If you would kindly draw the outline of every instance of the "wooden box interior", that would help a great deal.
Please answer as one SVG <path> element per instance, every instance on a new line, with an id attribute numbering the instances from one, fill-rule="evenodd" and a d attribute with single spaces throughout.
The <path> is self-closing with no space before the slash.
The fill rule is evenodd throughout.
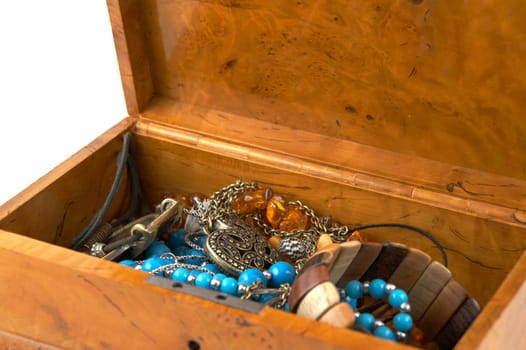
<path id="1" fill-rule="evenodd" d="M 145 274 L 63 249 L 89 221 L 104 200 L 112 181 L 123 132 L 130 130 L 142 185 L 149 205 L 159 202 L 165 192 L 182 193 L 197 191 L 209 194 L 239 179 L 257 181 L 290 199 L 300 199 L 322 216 L 329 215 L 348 225 L 388 222 L 412 224 L 433 234 L 446 248 L 451 273 L 485 309 L 459 345 L 466 348 L 511 342 L 519 333 L 509 310 L 525 305 L 523 250 L 526 245 L 526 168 L 522 154 L 526 83 L 519 75 L 524 71 L 525 6 L 520 1 L 488 1 L 480 3 L 430 1 L 256 1 L 108 0 L 127 104 L 130 116 L 0 208 L 0 229 L 36 239 L 4 233 L 1 239 L 0 253 L 26 266 L 20 270 L 3 265 L 2 277 L 13 271 L 32 279 L 27 267 L 48 266 L 63 272 L 65 282 L 76 282 L 69 273 L 85 274 L 98 289 L 105 284 L 122 294 L 129 287 L 135 297 L 159 295 L 176 304 L 189 312 L 209 310 L 215 315 L 225 310 L 190 297 L 143 285 Z M 262 315 L 250 318 L 264 345 L 284 346 L 295 345 L 314 349 L 323 342 L 328 348 L 380 346 L 392 346 L 351 331 L 339 330 L 269 309 Z M 0 330 L 66 348 L 74 339 L 57 340 L 66 333 L 77 337 L 90 334 L 70 330 L 68 323 L 83 319 L 64 310 L 60 319 L 43 320 L 42 327 L 62 324 L 62 333 L 48 334 L 40 326 L 24 324 L 25 309 L 16 320 L 4 321 Z M 199 329 L 199 324 L 229 331 L 230 320 L 218 326 L 197 316 L 195 325 L 173 330 L 173 344 L 187 346 L 193 338 L 205 345 L 244 344 L 251 334 L 223 339 L 217 331 Z M 438 250 L 425 238 L 400 229 L 378 229 L 364 232 L 371 241 L 395 241 L 420 249 L 441 261 Z M 128 200 L 127 186 L 123 186 L 108 216 L 124 211 Z M 37 313 L 50 315 L 54 305 L 48 298 Z M 139 310 L 125 296 L 116 308 Z M 30 286 L 14 276 L 10 281 L 29 293 Z M 162 319 L 171 324 L 183 318 L 160 312 Z M 269 341 L 269 329 L 282 336 Z M 108 345 L 116 340 L 109 334 Z"/>

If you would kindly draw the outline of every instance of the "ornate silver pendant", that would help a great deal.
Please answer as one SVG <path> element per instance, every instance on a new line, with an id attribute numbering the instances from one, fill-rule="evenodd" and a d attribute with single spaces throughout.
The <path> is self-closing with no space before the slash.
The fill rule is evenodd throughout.
<path id="1" fill-rule="evenodd" d="M 222 270 L 226 273 L 237 277 L 244 270 L 250 268 L 256 268 L 262 270 L 268 269 L 271 265 L 279 260 L 279 254 L 269 243 L 267 239 L 261 235 L 253 228 L 238 220 L 233 221 L 222 222 L 216 226 L 219 228 L 211 232 L 207 237 L 204 248 L 205 252 L 212 261 Z"/>

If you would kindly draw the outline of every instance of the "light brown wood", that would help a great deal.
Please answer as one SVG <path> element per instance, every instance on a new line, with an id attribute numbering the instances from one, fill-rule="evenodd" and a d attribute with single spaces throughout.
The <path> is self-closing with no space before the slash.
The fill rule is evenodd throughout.
<path id="1" fill-rule="evenodd" d="M 161 1 L 120 1 L 121 7 L 142 6 L 142 14 L 136 25 L 143 25 L 142 32 L 127 40 L 134 42 L 146 40 L 146 44 L 128 52 L 131 57 L 148 55 L 156 95 L 227 112 L 243 112 L 253 118 L 324 134 L 333 138 L 347 139 L 389 150 L 502 174 L 524 179 L 520 130 L 525 129 L 519 112 L 524 109 L 524 82 L 519 78 L 524 70 L 522 42 L 526 29 L 521 25 L 526 9 L 520 1 L 487 1 L 483 4 L 403 1 L 394 3 L 384 0 L 375 3 L 332 1 L 270 3 L 266 1 L 226 3 L 217 1 L 188 3 L 182 0 Z M 470 192 L 471 182 L 460 184 Z"/>
<path id="2" fill-rule="evenodd" d="M 90 221 L 105 199 L 115 175 L 117 163 L 116 156 L 121 149 L 122 143 L 121 135 L 132 127 L 134 119 L 128 118 L 119 123 L 40 179 L 21 193 L 0 207 L 0 228 L 14 232 L 18 232 L 31 237 L 61 245 L 68 245 L 72 240 Z M 126 210 L 128 189 L 126 185 L 126 175 L 123 180 L 123 184 L 108 213 L 107 220 L 114 217 L 122 211 Z"/>
<path id="3" fill-rule="evenodd" d="M 0 231 L 0 256 L 11 264 L 0 264 L 0 279 L 6 288 L 0 288 L 0 308 L 5 316 L 0 318 L 0 332 L 7 335 L 9 344 L 18 344 L 15 337 L 26 336 L 48 345 L 63 349 L 108 348 L 144 349 L 150 347 L 162 349 L 188 349 L 191 341 L 203 348 L 246 348 L 248 338 L 252 349 L 280 349 L 287 348 L 344 350 L 348 348 L 367 349 L 369 345 L 383 347 L 385 342 L 350 330 L 341 329 L 267 307 L 258 315 L 188 295 L 145 284 L 146 273 L 138 271 L 52 245 L 43 243 L 4 231 Z M 385 344 L 386 349 L 404 349 L 397 344 Z"/>
<path id="4" fill-rule="evenodd" d="M 459 349 L 476 349 L 517 348 L 526 348 L 526 339 L 524 336 L 524 311 L 526 308 L 526 287 L 524 282 L 526 279 L 526 255 L 524 253 L 513 269 L 499 288 L 491 300 L 484 306 L 482 311 L 469 330 L 460 341 L 457 347 Z"/>
<path id="5" fill-rule="evenodd" d="M 357 225 L 389 221 L 415 225 L 433 234 L 446 248 L 453 277 L 486 308 L 458 345 L 458 349 L 521 347 L 522 333 L 517 311 L 525 309 L 526 167 L 522 152 L 526 143 L 521 133 L 526 127 L 522 112 L 526 108 L 524 47 L 526 6 L 519 0 L 473 2 L 401 1 L 314 1 L 274 2 L 265 1 L 107 0 L 128 109 L 131 116 L 0 208 L 0 228 L 65 246 L 100 206 L 110 184 L 122 133 L 134 124 L 134 144 L 147 203 L 156 204 L 165 192 L 212 192 L 238 179 L 255 180 L 292 199 L 301 199 L 322 216 L 331 216 L 345 224 Z M 0 266 L 0 301 L 0 310 L 9 310 L 0 320 L 0 345 L 27 346 L 31 341 L 61 348 L 148 347 L 188 348 L 192 340 L 203 348 L 244 348 L 248 338 L 254 348 L 353 349 L 377 348 L 400 349 L 405 347 L 267 308 L 258 316 L 144 284 L 145 274 L 4 231 L 0 232 L 0 257 L 9 263 Z M 436 248 L 426 239 L 403 229 L 362 231 L 373 242 L 395 241 L 425 251 L 434 260 L 441 259 Z M 109 217 L 124 209 L 128 198 L 122 192 Z M 395 277 L 410 284 L 410 278 L 394 270 Z"/>
<path id="6" fill-rule="evenodd" d="M 329 324 L 339 328 L 349 328 L 353 325 L 355 321 L 355 317 L 354 312 L 348 303 L 344 302 L 341 302 L 328 309 L 318 320 L 323 323 Z"/>
<path id="7" fill-rule="evenodd" d="M 332 282 L 326 281 L 328 282 L 323 282 L 317 285 L 308 292 L 301 301 L 298 306 L 296 313 L 300 316 L 315 320 L 321 317 L 326 312 L 340 301 L 340 294 L 335 286 Z"/>

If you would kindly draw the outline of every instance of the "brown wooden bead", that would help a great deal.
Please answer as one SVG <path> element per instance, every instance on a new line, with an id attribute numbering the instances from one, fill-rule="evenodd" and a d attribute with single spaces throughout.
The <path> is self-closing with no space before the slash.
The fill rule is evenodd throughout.
<path id="1" fill-rule="evenodd" d="M 438 346 L 439 349 L 452 349 L 462 336 L 471 325 L 473 321 L 481 311 L 481 308 L 477 301 L 473 298 L 468 298 L 461 305 L 434 339 L 434 343 Z"/>
<path id="2" fill-rule="evenodd" d="M 446 284 L 451 278 L 451 272 L 441 264 L 434 261 L 425 270 L 408 294 L 409 300 L 411 307 L 411 314 L 415 322 L 421 319 L 427 309 L 438 295 Z"/>
<path id="3" fill-rule="evenodd" d="M 329 267 L 329 277 L 331 281 L 336 282 L 340 280 L 347 270 L 357 255 L 361 248 L 362 244 L 358 241 L 350 241 L 339 244 L 339 250 L 337 255 L 335 254 L 333 258 Z"/>
<path id="4" fill-rule="evenodd" d="M 297 308 L 296 313 L 301 316 L 311 319 L 318 319 L 333 306 L 340 302 L 340 295 L 336 287 L 332 282 L 326 281 L 314 286 L 303 298 L 300 302 Z"/>
<path id="5" fill-rule="evenodd" d="M 404 259 L 399 265 L 388 280 L 388 282 L 394 284 L 399 288 L 407 291 L 411 289 L 430 263 L 431 259 L 429 255 L 417 249 L 410 248 Z"/>
<path id="6" fill-rule="evenodd" d="M 329 324 L 336 327 L 343 328 L 349 328 L 353 325 L 355 321 L 355 317 L 354 312 L 349 304 L 345 302 L 341 302 L 336 304 L 330 308 L 318 319 L 320 322 Z"/>
<path id="7" fill-rule="evenodd" d="M 382 245 L 378 243 L 369 243 L 362 243 L 358 252 L 353 260 L 349 265 L 346 270 L 343 274 L 338 281 L 335 281 L 338 287 L 344 288 L 347 283 L 351 280 L 359 280 L 367 270 L 374 262 L 378 256 L 381 250 Z"/>
<path id="8" fill-rule="evenodd" d="M 327 266 L 328 269 L 331 266 L 332 262 L 335 258 L 335 255 L 339 254 L 339 250 L 340 248 L 338 244 L 335 244 L 318 251 L 309 258 L 304 264 L 302 268 L 302 271 L 313 266 L 323 264 Z"/>
<path id="9" fill-rule="evenodd" d="M 317 250 L 323 249 L 324 248 L 332 244 L 333 244 L 332 239 L 329 234 L 321 234 L 317 241 Z"/>
<path id="10" fill-rule="evenodd" d="M 297 277 L 295 281 L 292 286 L 290 294 L 288 300 L 289 308 L 291 312 L 296 312 L 297 309 L 300 303 L 303 299 L 313 288 L 321 283 L 325 282 L 329 280 L 329 270 L 327 265 L 323 264 L 319 264 L 302 270 L 302 271 Z"/>
<path id="11" fill-rule="evenodd" d="M 449 280 L 449 281 L 426 311 L 418 323 L 420 328 L 424 331 L 424 341 L 431 341 L 454 314 L 456 310 L 460 307 L 467 298 L 467 294 L 465 290 L 458 282 L 453 279 Z"/>
<path id="12" fill-rule="evenodd" d="M 408 248 L 404 245 L 396 243 L 384 243 L 382 249 L 378 257 L 375 261 L 361 278 L 364 281 L 370 281 L 376 278 L 379 278 L 384 280 L 388 280 L 406 256 L 408 252 Z"/>

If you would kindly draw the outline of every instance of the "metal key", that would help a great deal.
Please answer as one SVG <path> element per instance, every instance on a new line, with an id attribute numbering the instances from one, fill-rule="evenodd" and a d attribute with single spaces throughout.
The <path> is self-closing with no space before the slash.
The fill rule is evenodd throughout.
<path id="1" fill-rule="evenodd" d="M 100 242 L 94 243 L 91 247 L 90 254 L 106 260 L 114 260 L 125 254 L 127 259 L 134 259 L 146 250 L 155 239 L 159 228 L 173 218 L 177 221 L 181 219 L 183 208 L 182 204 L 171 198 L 166 198 L 161 204 L 161 214 L 149 214 L 129 223 L 113 232 L 106 243 Z"/>

